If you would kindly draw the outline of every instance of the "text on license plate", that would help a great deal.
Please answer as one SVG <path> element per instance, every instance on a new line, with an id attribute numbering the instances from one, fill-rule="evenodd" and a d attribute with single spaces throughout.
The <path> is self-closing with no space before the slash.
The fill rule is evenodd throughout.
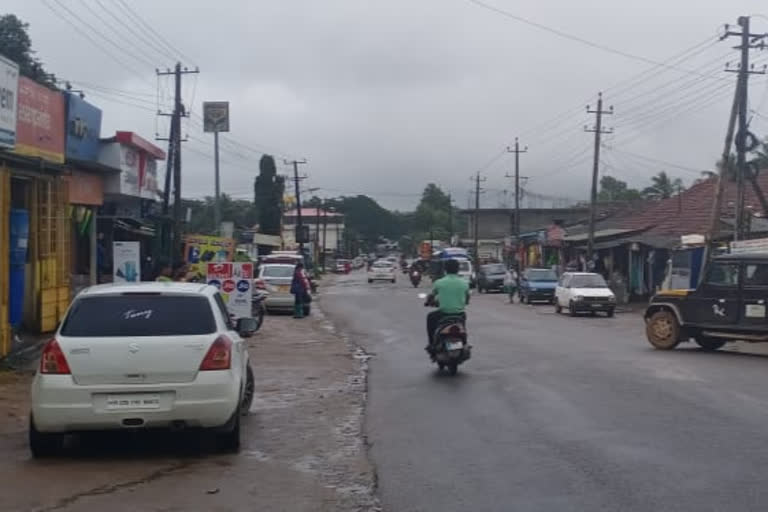
<path id="1" fill-rule="evenodd" d="M 449 351 L 462 349 L 464 345 L 460 342 L 447 342 L 446 345 L 446 349 Z"/>
<path id="2" fill-rule="evenodd" d="M 290 291 L 290 285 L 279 285 L 278 287 L 277 285 L 278 292 L 282 293 L 286 293 Z"/>
<path id="3" fill-rule="evenodd" d="M 127 395 L 111 395 L 107 396 L 106 407 L 109 410 L 138 409 L 156 409 L 160 408 L 160 395 L 156 394 L 135 394 Z"/>

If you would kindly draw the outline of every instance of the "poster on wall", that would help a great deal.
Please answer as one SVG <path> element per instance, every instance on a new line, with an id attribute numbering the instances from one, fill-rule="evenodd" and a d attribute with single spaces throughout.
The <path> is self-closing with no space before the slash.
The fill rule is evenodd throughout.
<path id="1" fill-rule="evenodd" d="M 18 83 L 18 108 L 16 130 L 16 144 L 14 152 L 25 156 L 36 157 L 56 163 L 65 163 L 65 100 L 62 94 L 36 83 L 32 79 L 21 76 Z"/>
<path id="2" fill-rule="evenodd" d="M 141 281 L 140 268 L 141 268 L 140 259 L 140 242 L 130 241 L 115 241 L 113 244 L 113 283 L 137 282 Z"/>
<path id="3" fill-rule="evenodd" d="M 232 261 L 234 258 L 234 251 L 235 243 L 233 239 L 229 238 L 201 235 L 190 235 L 185 237 L 184 258 L 191 271 L 201 275 L 205 274 L 207 264 Z"/>
<path id="4" fill-rule="evenodd" d="M 220 263 L 207 263 L 207 283 L 218 288 L 227 306 L 229 312 L 235 319 L 251 316 L 254 265 L 250 262 L 224 262 Z"/>
<path id="5" fill-rule="evenodd" d="M 16 141 L 17 105 L 18 90 L 19 68 L 17 64 L 5 58 L 0 55 L 0 148 L 14 148 Z"/>

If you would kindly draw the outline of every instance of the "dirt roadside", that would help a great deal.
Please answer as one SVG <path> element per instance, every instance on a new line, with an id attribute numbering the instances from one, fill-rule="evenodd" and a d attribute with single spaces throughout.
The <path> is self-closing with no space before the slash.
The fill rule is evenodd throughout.
<path id="1" fill-rule="evenodd" d="M 367 357 L 340 336 L 318 310 L 309 318 L 297 321 L 287 316 L 268 316 L 263 330 L 248 342 L 258 392 L 250 415 L 244 420 L 244 447 L 239 455 L 218 455 L 199 436 L 137 435 L 111 435 L 96 439 L 77 439 L 59 459 L 38 462 L 29 457 L 26 442 L 30 372 L 0 372 L 0 379 L 0 509 L 19 511 L 199 511 L 358 511 L 379 510 L 375 495 L 375 473 L 369 462 L 362 429 L 366 389 Z"/>

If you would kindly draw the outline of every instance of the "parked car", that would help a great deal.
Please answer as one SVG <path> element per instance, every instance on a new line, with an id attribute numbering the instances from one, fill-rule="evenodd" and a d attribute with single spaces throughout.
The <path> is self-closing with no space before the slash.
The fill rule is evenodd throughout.
<path id="1" fill-rule="evenodd" d="M 556 272 L 550 269 L 542 268 L 529 268 L 524 270 L 520 278 L 518 294 L 521 302 L 529 304 L 536 301 L 545 301 L 551 303 L 555 303 L 555 292 L 558 282 L 558 278 Z"/>
<path id="2" fill-rule="evenodd" d="M 295 268 L 295 265 L 284 263 L 268 263 L 261 266 L 256 280 L 254 284 L 255 288 L 265 289 L 269 294 L 266 298 L 264 303 L 267 310 L 272 311 L 278 310 L 285 311 L 293 311 L 295 297 L 291 293 L 291 285 Z M 304 314 L 309 315 L 311 311 L 311 304 L 304 304 Z"/>
<path id="3" fill-rule="evenodd" d="M 766 313 L 766 300 L 768 296 L 768 254 L 730 254 L 713 258 L 705 270 L 703 279 L 697 288 L 692 290 L 665 290 L 654 295 L 645 311 L 646 333 L 649 343 L 657 349 L 668 350 L 673 349 L 680 343 L 692 339 L 704 350 L 717 350 L 729 341 L 768 342 L 768 317 Z"/>
<path id="4" fill-rule="evenodd" d="M 613 317 L 616 304 L 616 298 L 601 275 L 593 273 L 567 272 L 562 275 L 555 290 L 555 309 L 558 314 L 563 308 L 567 308 L 571 316 L 575 316 L 579 313 L 588 312 L 594 315 L 597 311 L 605 312 L 608 317 Z"/>
<path id="5" fill-rule="evenodd" d="M 477 284 L 478 292 L 503 291 L 504 287 L 504 280 L 506 273 L 506 267 L 502 264 L 488 264 L 480 266 L 477 275 Z"/>
<path id="6" fill-rule="evenodd" d="M 335 273 L 346 274 L 350 272 L 351 268 L 351 261 L 344 259 L 337 259 L 335 263 Z"/>
<path id="7" fill-rule="evenodd" d="M 237 450 L 240 445 L 240 417 L 249 410 L 254 394 L 254 380 L 244 339 L 255 331 L 255 320 L 249 317 L 232 322 L 221 294 L 212 286 L 187 283 L 152 283 L 93 286 L 77 294 L 55 336 L 43 347 L 39 369 L 32 383 L 29 441 L 33 457 L 53 456 L 60 447 L 65 433 L 101 430 L 201 427 L 215 431 L 222 449 Z"/>
<path id="8" fill-rule="evenodd" d="M 368 283 L 372 283 L 375 281 L 389 281 L 392 283 L 396 283 L 396 268 L 394 264 L 386 260 L 381 260 L 374 263 L 368 271 L 367 277 L 368 279 Z"/>

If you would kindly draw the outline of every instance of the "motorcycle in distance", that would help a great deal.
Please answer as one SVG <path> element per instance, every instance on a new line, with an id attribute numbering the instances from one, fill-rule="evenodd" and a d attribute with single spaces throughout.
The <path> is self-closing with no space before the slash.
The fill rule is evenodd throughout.
<path id="1" fill-rule="evenodd" d="M 416 269 L 411 269 L 410 272 L 410 281 L 414 288 L 417 288 L 419 285 L 422 277 L 420 272 Z"/>
<path id="2" fill-rule="evenodd" d="M 460 364 L 470 359 L 472 346 L 468 342 L 466 326 L 463 318 L 456 316 L 445 316 L 438 324 L 433 336 L 430 354 L 431 361 L 438 365 L 439 372 L 447 368 L 450 375 L 456 375 Z M 433 296 L 422 293 L 417 296 L 422 300 L 426 299 L 425 307 L 434 307 L 438 306 Z"/>
<path id="3" fill-rule="evenodd" d="M 255 288 L 252 297 L 252 317 L 257 321 L 256 330 L 257 332 L 259 330 L 263 323 L 266 312 L 266 306 L 265 301 L 269 294 L 266 290 L 257 288 Z"/>

